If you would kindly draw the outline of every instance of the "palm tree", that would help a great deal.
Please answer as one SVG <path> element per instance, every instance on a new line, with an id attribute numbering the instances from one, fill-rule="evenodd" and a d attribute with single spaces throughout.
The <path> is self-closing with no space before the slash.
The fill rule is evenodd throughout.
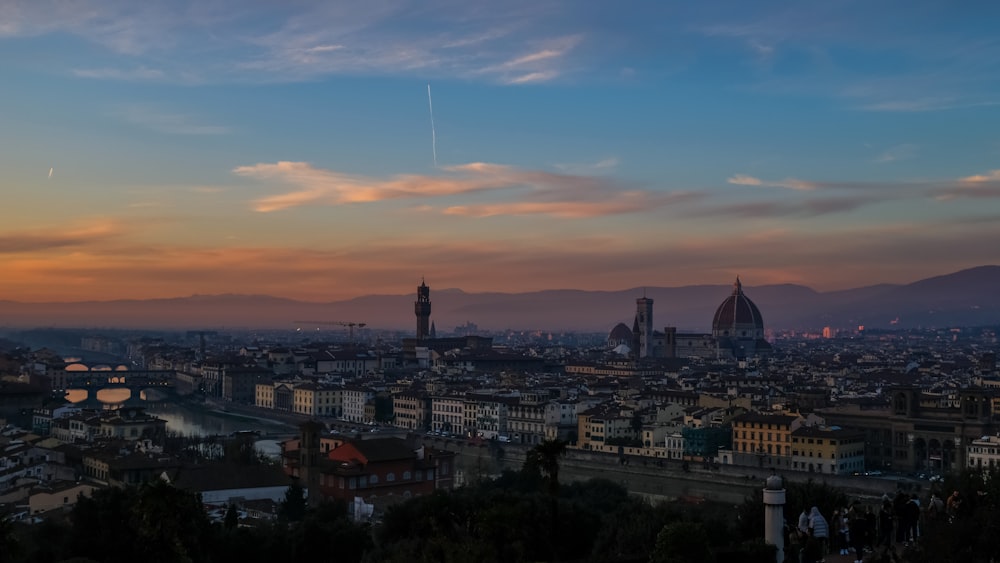
<path id="1" fill-rule="evenodd" d="M 546 482 L 551 505 L 551 533 L 549 537 L 553 539 L 552 550 L 552 561 L 558 560 L 557 548 L 558 528 L 559 517 L 558 512 L 558 494 L 559 484 L 558 479 L 560 458 L 565 454 L 567 443 L 558 439 L 544 441 L 527 452 L 524 467 L 525 472 L 536 474 L 540 472 Z"/>
<path id="2" fill-rule="evenodd" d="M 547 482 L 549 493 L 554 496 L 558 493 L 559 484 L 558 480 L 559 468 L 559 460 L 566 453 L 567 442 L 556 439 L 544 441 L 527 452 L 524 467 L 531 472 L 540 471 Z"/>

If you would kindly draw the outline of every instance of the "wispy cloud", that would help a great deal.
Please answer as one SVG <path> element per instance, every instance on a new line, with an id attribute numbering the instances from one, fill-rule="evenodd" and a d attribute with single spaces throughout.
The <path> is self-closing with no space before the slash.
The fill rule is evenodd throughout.
<path id="1" fill-rule="evenodd" d="M 557 163 L 552 166 L 563 172 L 581 175 L 604 174 L 617 168 L 620 163 L 620 159 L 616 157 L 610 157 L 589 163 Z"/>
<path id="2" fill-rule="evenodd" d="M 741 174 L 737 174 L 727 179 L 727 183 L 738 185 L 742 185 L 759 186 L 763 185 L 763 181 L 755 177 L 747 175 Z"/>
<path id="3" fill-rule="evenodd" d="M 864 205 L 895 199 L 935 199 L 941 201 L 963 198 L 991 198 L 1000 197 L 1000 170 L 993 170 L 986 173 L 951 179 L 926 179 L 887 181 L 815 181 L 787 180 L 779 182 L 766 181 L 752 176 L 737 174 L 727 179 L 727 183 L 748 186 L 779 187 L 805 192 L 819 191 L 828 192 L 855 192 L 863 195 L 840 198 L 830 198 L 796 202 L 785 200 L 774 202 L 752 202 L 719 207 L 709 210 L 708 214 L 727 214 L 744 216 L 789 215 L 807 215 L 850 210 Z M 887 151 L 901 159 L 909 153 L 908 145 L 901 145 L 898 151 Z"/>
<path id="4" fill-rule="evenodd" d="M 1000 182 L 1000 169 L 996 170 L 993 170 L 985 174 L 979 174 L 966 177 L 960 180 L 964 183 L 977 184 L 989 182 Z"/>
<path id="5" fill-rule="evenodd" d="M 159 80 L 165 78 L 165 73 L 161 70 L 148 68 L 142 66 L 130 69 L 114 68 L 103 68 L 75 69 L 72 71 L 73 75 L 82 78 L 103 79 L 126 80 Z"/>
<path id="6" fill-rule="evenodd" d="M 838 197 L 810 199 L 801 201 L 782 201 L 748 202 L 741 203 L 709 206 L 692 212 L 698 215 L 705 216 L 720 216 L 737 217 L 746 219 L 792 217 L 808 218 L 847 212 L 855 210 L 866 205 L 883 201 L 883 199 L 867 196 L 858 196 L 854 197 Z"/>
<path id="7" fill-rule="evenodd" d="M 124 232 L 120 226 L 111 222 L 101 222 L 77 228 L 58 230 L 29 230 L 13 232 L 0 233 L 0 254 L 35 253 L 70 247 L 84 247 L 99 241 L 105 241 L 119 236 Z"/>
<path id="8" fill-rule="evenodd" d="M 230 129 L 225 126 L 199 123 L 193 116 L 163 111 L 153 105 L 129 105 L 119 110 L 115 113 L 130 123 L 137 125 L 162 133 L 182 135 L 221 135 L 230 133 Z"/>
<path id="9" fill-rule="evenodd" d="M 505 80 L 506 84 L 523 84 L 549 81 L 559 75 L 556 71 L 537 71 L 515 76 Z"/>
<path id="10" fill-rule="evenodd" d="M 320 169 L 303 162 L 277 162 L 238 167 L 232 171 L 237 175 L 297 188 L 292 191 L 258 199 L 252 205 L 258 212 L 271 212 L 311 204 L 342 205 L 405 199 L 421 199 L 427 206 L 429 200 L 488 192 L 498 197 L 514 197 L 518 201 L 510 201 L 456 205 L 443 203 L 443 213 L 455 215 L 482 216 L 540 214 L 556 217 L 590 217 L 643 211 L 690 199 L 691 195 L 663 194 L 626 187 L 612 179 L 523 169 L 505 165 L 481 162 L 442 167 L 439 175 L 398 175 L 385 179 L 374 178 Z"/>
<path id="11" fill-rule="evenodd" d="M 453 206 L 444 209 L 444 214 L 478 217 L 486 217 L 510 215 L 544 215 L 563 218 L 589 218 L 642 212 L 675 204 L 682 204 L 700 199 L 702 195 L 693 192 L 653 193 L 642 191 L 627 191 L 619 194 L 613 199 L 601 199 L 594 201 L 526 201 L 475 205 Z"/>
<path id="12" fill-rule="evenodd" d="M 791 178 L 780 181 L 765 181 L 752 176 L 741 174 L 737 174 L 726 179 L 729 184 L 740 185 L 768 187 L 776 187 L 802 191 L 816 190 L 817 184 L 812 182 L 808 182 Z"/>
<path id="13" fill-rule="evenodd" d="M 962 178 L 950 185 L 942 186 L 934 191 L 935 198 L 941 201 L 946 201 L 956 199 L 987 199 L 1000 198 L 1000 170 L 993 170 L 983 174 L 978 174 Z"/>
<path id="14" fill-rule="evenodd" d="M 916 144 L 905 143 L 888 148 L 875 158 L 875 162 L 882 163 L 886 163 L 912 159 L 916 154 L 919 148 Z"/>
<path id="15" fill-rule="evenodd" d="M 1000 105 L 1000 100 L 988 100 L 978 101 L 953 97 L 945 98 L 916 98 L 887 100 L 868 103 L 861 105 L 859 109 L 867 111 L 892 112 L 904 112 L 908 113 L 937 111 L 992 106 Z"/>
<path id="16" fill-rule="evenodd" d="M 540 44 L 538 49 L 516 56 L 498 64 L 489 65 L 479 69 L 476 73 L 496 76 L 503 82 L 509 84 L 523 84 L 548 81 L 558 77 L 561 71 L 562 61 L 569 52 L 581 43 L 583 35 L 578 34 L 546 40 Z"/>

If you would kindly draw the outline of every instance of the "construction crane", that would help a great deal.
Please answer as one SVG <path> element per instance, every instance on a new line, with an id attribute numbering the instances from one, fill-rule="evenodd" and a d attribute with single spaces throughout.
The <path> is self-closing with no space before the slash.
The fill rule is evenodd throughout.
<path id="1" fill-rule="evenodd" d="M 349 333 L 349 339 L 352 344 L 354 341 L 354 328 L 356 327 L 360 329 L 365 327 L 367 323 L 336 321 L 293 321 L 293 324 L 308 325 L 332 325 L 348 327 Z"/>

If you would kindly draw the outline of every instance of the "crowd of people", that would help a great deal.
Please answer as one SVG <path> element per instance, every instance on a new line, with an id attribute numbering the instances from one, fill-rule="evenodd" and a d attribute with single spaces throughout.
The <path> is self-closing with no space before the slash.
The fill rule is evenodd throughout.
<path id="1" fill-rule="evenodd" d="M 816 563 L 822 561 L 827 554 L 854 555 L 855 563 L 864 563 L 866 554 L 873 554 L 868 560 L 880 563 L 894 563 L 900 561 L 896 547 L 907 547 L 918 541 L 922 527 L 952 521 L 963 513 L 963 500 L 959 492 L 955 491 L 944 501 L 934 492 L 925 501 L 923 507 L 918 495 L 899 491 L 894 497 L 884 496 L 876 511 L 874 505 L 855 502 L 849 507 L 833 511 L 828 521 L 817 506 L 802 509 L 796 526 L 787 526 L 786 563 Z"/>

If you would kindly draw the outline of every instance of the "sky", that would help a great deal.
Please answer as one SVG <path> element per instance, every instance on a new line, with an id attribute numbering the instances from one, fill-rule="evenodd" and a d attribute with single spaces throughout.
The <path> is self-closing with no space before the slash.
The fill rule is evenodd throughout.
<path id="1" fill-rule="evenodd" d="M 1000 260 L 1000 4 L 993 2 L 855 1 L 823 2 L 507 0 L 342 1 L 161 0 L 0 1 L 0 299 L 31 302 L 177 297 L 198 294 L 264 294 L 310 301 L 335 301 L 363 294 L 410 294 L 423 277 L 432 288 L 512 292 L 552 289 L 616 290 L 635 287 L 730 283 L 738 274 L 747 286 L 792 282 L 827 291 L 880 283 L 905 283 Z"/>

